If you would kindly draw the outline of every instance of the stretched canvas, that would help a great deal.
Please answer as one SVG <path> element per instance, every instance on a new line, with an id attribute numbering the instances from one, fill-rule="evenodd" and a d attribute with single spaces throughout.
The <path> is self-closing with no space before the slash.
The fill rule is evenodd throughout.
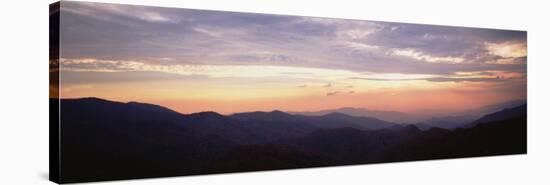
<path id="1" fill-rule="evenodd" d="M 518 154 L 527 154 L 527 31 L 522 31 L 294 16 L 81 2 L 63 1 L 50 5 L 50 177 L 53 182 L 64 183 L 206 174 L 319 167 Z"/>

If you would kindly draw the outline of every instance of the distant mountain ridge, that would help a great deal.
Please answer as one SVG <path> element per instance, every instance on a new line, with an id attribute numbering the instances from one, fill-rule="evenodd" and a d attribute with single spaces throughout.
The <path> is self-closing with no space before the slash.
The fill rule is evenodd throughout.
<path id="1" fill-rule="evenodd" d="M 479 119 L 476 120 L 470 124 L 469 124 L 464 127 L 472 127 L 479 124 L 483 124 L 493 122 L 503 121 L 511 119 L 523 118 L 527 118 L 527 105 L 525 104 L 523 105 L 511 108 L 506 108 L 497 112 L 491 113 L 484 116 Z"/>
<path id="2" fill-rule="evenodd" d="M 475 109 L 466 111 L 464 112 L 469 113 L 474 115 L 478 115 L 479 117 L 496 112 L 500 111 L 504 109 L 508 109 L 518 107 L 527 104 L 527 100 L 523 99 L 517 99 L 519 100 L 515 100 L 498 103 L 488 105 Z"/>
<path id="3" fill-rule="evenodd" d="M 421 124 L 426 126 L 426 128 L 437 127 L 437 128 L 452 129 L 458 128 L 463 126 L 473 121 L 475 121 L 476 117 L 471 116 L 460 115 L 456 116 L 451 116 L 433 117 L 429 119 L 422 122 L 416 124 Z"/>
<path id="4" fill-rule="evenodd" d="M 393 111 L 374 110 L 363 108 L 344 107 L 342 108 L 334 109 L 330 109 L 312 112 L 288 112 L 294 114 L 310 116 L 320 116 L 332 113 L 339 113 L 346 114 L 351 116 L 360 117 L 372 117 L 389 122 L 400 123 L 412 123 L 419 120 L 421 118 L 401 112 Z"/>
<path id="5" fill-rule="evenodd" d="M 452 129 L 464 127 L 470 125 L 475 121 L 489 114 L 501 111 L 507 109 L 518 107 L 527 104 L 526 100 L 519 99 L 521 100 L 515 100 L 493 104 L 487 105 L 480 107 L 452 113 L 447 116 L 432 117 L 432 118 L 415 123 L 417 125 L 421 126 L 425 129 L 433 127 L 436 127 L 448 129 Z"/>
<path id="6" fill-rule="evenodd" d="M 234 138 L 258 137 L 261 140 L 271 140 L 294 136 L 311 132 L 317 129 L 343 128 L 348 127 L 364 130 L 369 129 L 379 129 L 393 125 L 394 123 L 379 120 L 375 118 L 355 117 L 344 114 L 337 113 L 333 113 L 321 116 L 306 116 L 289 114 L 281 111 L 263 112 L 250 112 L 238 113 L 226 116 L 215 112 L 210 111 L 187 114 L 181 114 L 164 107 L 152 104 L 133 102 L 124 103 L 105 100 L 97 98 L 83 98 L 79 99 L 62 99 L 61 103 L 67 110 L 64 115 L 70 116 L 79 115 L 94 119 L 116 119 L 105 122 L 122 121 L 142 121 L 153 120 L 173 123 L 177 122 L 182 127 L 197 130 L 209 130 L 210 134 L 221 136 L 235 133 Z M 267 128 L 271 132 L 273 138 L 264 137 L 259 135 L 267 134 Z M 81 112 L 87 112 L 89 115 L 81 115 Z"/>
<path id="7" fill-rule="evenodd" d="M 477 119 L 486 114 L 492 113 L 507 108 L 511 108 L 526 104 L 526 100 L 521 99 L 497 103 L 496 103 L 479 107 L 446 114 L 446 116 L 442 116 L 426 117 L 426 115 L 419 115 L 411 114 L 395 111 L 379 110 L 375 110 L 364 108 L 344 107 L 336 109 L 330 109 L 308 112 L 287 112 L 291 114 L 311 116 L 320 116 L 332 113 L 341 113 L 357 117 L 372 117 L 389 122 L 407 124 L 425 124 L 426 128 L 433 127 L 438 127 L 450 129 L 454 129 Z"/>

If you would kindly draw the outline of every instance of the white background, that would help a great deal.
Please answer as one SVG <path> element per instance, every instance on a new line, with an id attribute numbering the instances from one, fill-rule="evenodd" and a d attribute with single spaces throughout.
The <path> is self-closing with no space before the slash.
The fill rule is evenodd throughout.
<path id="1" fill-rule="evenodd" d="M 224 1 L 202 0 L 139 0 L 103 0 L 102 2 L 110 2 L 204 9 L 342 18 L 477 27 L 523 30 L 528 30 L 528 155 L 523 155 L 384 164 L 293 170 L 184 177 L 104 182 L 100 184 L 190 184 L 205 185 L 228 184 L 250 185 L 265 184 L 440 184 L 550 184 L 547 177 L 550 173 L 549 160 L 550 155 L 549 120 L 549 79 L 550 23 L 549 16 L 550 6 L 544 5 L 544 1 L 503 1 L 457 0 L 445 2 L 436 0 L 379 0 L 375 1 L 351 0 L 302 1 L 296 0 L 228 0 Z M 48 170 L 48 5 L 52 0 L 4 1 L 0 12 L 0 34 L 2 38 L 0 42 L 0 85 L 0 184 L 53 184 L 47 180 Z"/>

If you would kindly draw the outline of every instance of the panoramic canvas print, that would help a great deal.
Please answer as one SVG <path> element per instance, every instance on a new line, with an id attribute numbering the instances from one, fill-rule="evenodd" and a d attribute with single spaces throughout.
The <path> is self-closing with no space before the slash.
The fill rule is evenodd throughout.
<path id="1" fill-rule="evenodd" d="M 53 182 L 63 183 L 287 169 L 517 154 L 527 154 L 527 31 L 521 31 L 310 17 L 214 11 L 115 4 L 64 1 L 50 5 L 50 177 Z"/>

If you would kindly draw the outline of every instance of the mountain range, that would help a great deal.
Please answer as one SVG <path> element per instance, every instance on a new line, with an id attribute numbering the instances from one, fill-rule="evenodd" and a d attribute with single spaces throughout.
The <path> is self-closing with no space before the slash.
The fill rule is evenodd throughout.
<path id="1" fill-rule="evenodd" d="M 290 112 L 288 113 L 293 114 L 311 116 L 319 116 L 328 114 L 333 113 L 340 113 L 358 117 L 374 117 L 385 121 L 397 123 L 412 123 L 418 121 L 420 121 L 420 117 L 401 112 L 394 111 L 374 110 L 364 108 L 345 107 L 341 108 L 335 109 L 330 109 L 312 112 Z"/>
<path id="2" fill-rule="evenodd" d="M 414 124 L 424 129 L 434 127 L 449 129 L 454 129 L 464 127 L 468 127 L 472 125 L 472 123 L 486 115 L 489 114 L 507 109 L 518 107 L 520 107 L 527 104 L 525 100 L 515 100 L 493 104 L 487 105 L 480 107 L 451 113 L 446 116 L 432 117 L 423 121 Z"/>
<path id="3" fill-rule="evenodd" d="M 521 105 L 514 108 L 495 111 L 469 123 L 464 128 L 446 129 L 432 126 L 421 129 L 417 124 L 398 124 L 373 117 L 348 115 L 343 113 L 331 113 L 320 115 L 308 115 L 292 114 L 280 111 L 238 113 L 230 115 L 222 115 L 215 112 L 203 112 L 188 114 L 182 114 L 158 105 L 134 102 L 125 103 L 93 98 L 82 98 L 78 99 L 49 99 L 60 102 L 61 182 L 74 182 L 203 174 L 312 167 L 432 159 L 526 153 L 526 105 Z"/>
<path id="4" fill-rule="evenodd" d="M 332 113 L 340 113 L 358 117 L 372 117 L 389 122 L 404 124 L 415 124 L 424 129 L 433 127 L 437 127 L 449 129 L 452 129 L 463 126 L 482 117 L 487 114 L 502 110 L 503 109 L 517 107 L 526 104 L 526 100 L 518 99 L 520 100 L 515 100 L 492 104 L 470 109 L 443 114 L 439 113 L 430 115 L 431 114 L 412 114 L 395 111 L 381 110 L 376 110 L 364 108 L 346 107 L 335 109 L 330 109 L 308 112 L 287 112 L 291 114 L 311 116 L 320 116 Z"/>

